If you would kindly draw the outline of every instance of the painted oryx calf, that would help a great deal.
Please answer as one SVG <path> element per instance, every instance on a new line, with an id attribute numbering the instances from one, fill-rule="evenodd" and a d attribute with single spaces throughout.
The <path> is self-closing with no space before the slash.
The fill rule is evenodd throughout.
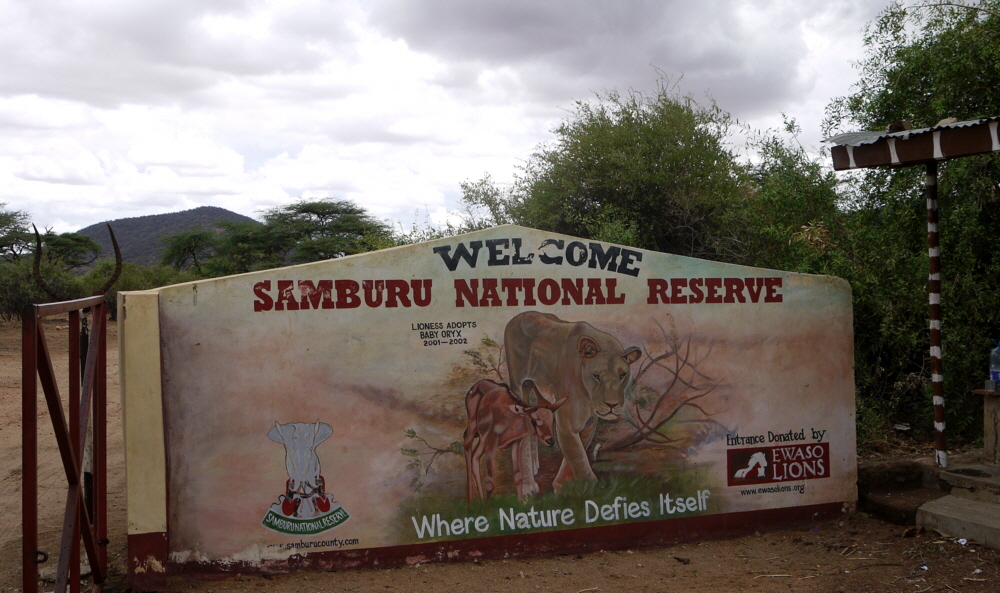
<path id="1" fill-rule="evenodd" d="M 566 401 L 565 397 L 550 405 L 539 393 L 533 381 L 525 379 L 521 391 L 533 390 L 539 406 L 527 406 L 504 384 L 484 379 L 474 384 L 466 394 L 465 399 L 468 418 L 464 436 L 464 447 L 467 475 L 467 499 L 471 503 L 476 493 L 483 499 L 491 497 L 495 488 L 495 457 L 497 450 L 511 448 L 514 481 L 518 496 L 523 497 L 522 484 L 525 470 L 531 470 L 521 466 L 521 444 L 527 436 L 533 435 L 548 446 L 554 445 L 553 426 L 554 413 Z M 486 456 L 487 473 L 485 483 L 481 475 L 481 459 Z"/>

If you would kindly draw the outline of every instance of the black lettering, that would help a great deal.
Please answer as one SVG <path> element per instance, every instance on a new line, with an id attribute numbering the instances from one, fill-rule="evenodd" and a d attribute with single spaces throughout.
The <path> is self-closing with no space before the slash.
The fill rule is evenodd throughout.
<path id="1" fill-rule="evenodd" d="M 588 254 L 587 247 L 582 242 L 574 241 L 569 244 L 566 250 L 566 262 L 573 266 L 581 266 L 587 259 Z M 577 251 L 579 252 L 579 260 L 574 256 Z"/>
<path id="2" fill-rule="evenodd" d="M 634 276 L 638 276 L 639 272 L 639 269 L 635 267 L 628 267 L 634 262 L 638 262 L 642 261 L 642 253 L 628 249 L 622 248 L 621 250 L 622 258 L 617 270 L 618 273 Z"/>
<path id="3" fill-rule="evenodd" d="M 504 239 L 491 239 L 486 241 L 486 246 L 489 252 L 488 261 L 488 266 L 509 265 L 510 257 L 502 252 L 509 247 L 509 239 Z"/>
<path id="4" fill-rule="evenodd" d="M 449 271 L 456 271 L 460 258 L 465 260 L 470 268 L 475 268 L 478 258 L 478 254 L 483 245 L 483 241 L 473 241 L 468 244 L 473 249 L 470 254 L 464 243 L 459 242 L 455 250 L 455 254 L 450 256 L 451 246 L 442 246 L 433 248 L 433 252 L 440 255 L 446 266 Z"/>
<path id="5" fill-rule="evenodd" d="M 620 247 L 612 246 L 605 252 L 600 243 L 592 242 L 589 245 L 591 255 L 588 268 L 598 268 L 613 271 L 617 271 L 618 261 L 621 251 Z"/>
<path id="6" fill-rule="evenodd" d="M 533 253 L 528 253 L 526 257 L 522 257 L 520 252 L 522 244 L 521 238 L 513 238 L 512 241 L 514 252 L 512 260 L 513 265 L 520 265 L 531 264 L 535 254 Z"/>
<path id="7" fill-rule="evenodd" d="M 561 265 L 563 260 L 563 256 L 550 256 L 544 253 L 540 253 L 540 260 L 545 264 L 550 264 Z M 554 245 L 557 249 L 562 250 L 564 246 L 564 241 L 562 240 L 547 239 L 540 245 L 539 250 L 540 251 L 549 245 Z"/>

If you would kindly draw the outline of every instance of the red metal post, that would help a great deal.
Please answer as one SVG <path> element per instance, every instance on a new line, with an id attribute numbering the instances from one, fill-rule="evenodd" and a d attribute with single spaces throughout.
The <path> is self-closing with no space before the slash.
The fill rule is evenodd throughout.
<path id="1" fill-rule="evenodd" d="M 99 332 L 96 386 L 94 405 L 94 460 L 93 464 L 94 494 L 94 512 L 92 517 L 101 567 L 107 566 L 107 444 L 106 408 L 107 404 L 107 303 L 103 299 L 101 303 L 93 308 L 95 322 L 91 324 L 92 330 Z M 94 293 L 99 295 L 103 298 L 103 293 Z"/>
<path id="2" fill-rule="evenodd" d="M 69 381 L 68 400 L 70 439 L 76 458 L 82 462 L 83 456 L 83 449 L 81 445 L 80 398 L 81 377 L 80 368 L 80 346 L 79 342 L 80 326 L 80 310 L 68 312 L 69 328 L 68 342 L 69 358 Z M 71 537 L 71 548 L 69 552 L 69 585 L 71 593 L 79 593 L 80 583 L 80 547 L 81 509 L 74 508 L 73 512 L 77 514 Z"/>
<path id="3" fill-rule="evenodd" d="M 107 542 L 106 503 L 106 308 L 103 295 L 73 301 L 27 306 L 23 312 L 22 361 L 22 546 L 23 589 L 26 593 L 38 590 L 38 564 L 49 557 L 38 549 L 37 390 L 41 384 L 63 465 L 68 487 L 55 588 L 60 593 L 67 590 L 79 592 L 81 539 L 91 566 L 95 592 L 102 591 L 106 575 Z M 68 421 L 64 413 L 53 367 L 40 321 L 43 316 L 69 313 L 69 360 Z M 94 512 L 88 512 L 82 480 L 82 462 L 87 432 L 93 418 L 95 486 Z M 89 354 L 81 365 L 80 323 L 81 309 L 93 307 L 93 329 L 87 347 Z"/>
<path id="4" fill-rule="evenodd" d="M 937 193 L 937 162 L 931 161 L 927 163 L 925 180 L 927 207 L 927 219 L 929 266 L 928 290 L 929 294 L 930 344 L 930 355 L 935 434 L 936 462 L 939 467 L 946 468 L 947 464 L 943 379 L 943 370 L 941 340 L 941 273 Z"/>
<path id="5" fill-rule="evenodd" d="M 22 590 L 26 593 L 35 593 L 38 588 L 38 578 L 37 561 L 38 557 L 37 474 L 37 348 L 36 342 L 38 319 L 35 307 L 30 305 L 24 308 L 22 316 L 22 492 Z"/>

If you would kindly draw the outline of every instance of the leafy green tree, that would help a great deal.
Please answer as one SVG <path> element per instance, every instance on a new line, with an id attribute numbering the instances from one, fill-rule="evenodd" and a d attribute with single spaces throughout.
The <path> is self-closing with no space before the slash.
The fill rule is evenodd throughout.
<path id="1" fill-rule="evenodd" d="M 289 248 L 289 259 L 296 263 L 329 259 L 369 251 L 391 233 L 387 225 L 374 219 L 362 208 L 346 200 L 323 199 L 310 201 L 303 200 L 289 205 L 270 209 L 263 214 L 264 224 L 271 229 L 279 240 L 286 241 Z"/>
<path id="2" fill-rule="evenodd" d="M 208 230 L 199 228 L 167 236 L 161 238 L 165 246 L 161 264 L 180 270 L 191 268 L 198 276 L 203 274 L 201 263 L 207 260 L 214 252 L 216 241 L 216 234 Z"/>
<path id="3" fill-rule="evenodd" d="M 49 302 L 53 300 L 36 282 L 33 276 L 31 257 L 22 257 L 18 260 L 0 263 L 0 319 L 7 320 L 20 319 L 26 305 Z M 40 271 L 47 285 L 65 299 L 81 298 L 87 294 L 83 289 L 78 279 L 59 262 L 53 264 L 44 259 L 40 263 Z"/>
<path id="4" fill-rule="evenodd" d="M 215 255 L 206 261 L 202 267 L 205 274 L 209 276 L 217 276 L 241 273 L 264 269 L 268 269 L 285 265 L 285 256 L 291 247 L 288 239 L 275 231 L 272 227 L 258 223 L 241 223 L 219 222 L 223 232 L 215 244 Z"/>
<path id="5" fill-rule="evenodd" d="M 577 102 L 570 116 L 554 130 L 555 140 L 531 156 L 509 187 L 496 185 L 489 177 L 462 184 L 464 202 L 487 212 L 488 222 L 511 222 L 548 230 L 632 245 L 671 253 L 716 259 L 732 259 L 732 230 L 723 225 L 725 212 L 742 196 L 741 168 L 734 153 L 727 146 L 727 136 L 733 124 L 728 115 L 714 105 L 703 107 L 689 97 L 677 95 L 664 81 L 653 94 L 609 92 L 598 96 L 597 102 Z"/>
<path id="6" fill-rule="evenodd" d="M 842 229 L 843 218 L 835 175 L 807 154 L 802 147 L 773 132 L 753 139 L 750 146 L 758 158 L 745 168 L 747 195 L 724 214 L 729 228 L 733 228 L 735 262 L 752 266 L 808 273 L 832 273 L 833 262 L 839 257 L 837 236 Z M 785 132 L 794 136 L 800 131 L 795 121 L 786 121 Z"/>
<path id="7" fill-rule="evenodd" d="M 930 432 L 930 410 L 925 283 L 927 276 L 926 220 L 922 167 L 867 170 L 846 185 L 846 227 L 840 239 L 842 250 L 853 264 L 840 273 L 851 281 L 855 296 L 856 372 L 862 408 L 888 421 L 913 421 Z M 1000 115 L 1000 13 L 1000 0 L 987 0 L 965 6 L 948 4 L 907 7 L 895 2 L 866 28 L 867 56 L 860 64 L 861 76 L 851 95 L 834 100 L 828 108 L 826 130 L 880 130 L 898 120 L 910 120 L 915 127 L 928 127 L 949 116 L 964 120 Z M 949 434 L 969 439 L 981 437 L 981 401 L 970 393 L 984 379 L 991 337 L 1000 337 L 1000 259 L 996 236 L 1000 227 L 1000 155 L 990 154 L 943 162 L 939 167 L 939 192 L 942 265 L 943 345 Z"/>
<path id="8" fill-rule="evenodd" d="M 43 255 L 50 263 L 55 264 L 59 263 L 67 269 L 76 269 L 93 263 L 104 249 L 90 237 L 77 233 L 65 233 L 57 234 L 48 232 L 41 236 Z"/>
<path id="9" fill-rule="evenodd" d="M 5 262 L 16 261 L 24 254 L 31 250 L 31 236 L 28 228 L 29 220 L 29 215 L 25 211 L 6 210 L 6 203 L 0 202 L 0 261 Z"/>
<path id="10" fill-rule="evenodd" d="M 202 276 L 217 276 L 241 273 L 293 264 L 339 257 L 391 246 L 406 241 L 397 239 L 389 226 L 374 219 L 362 208 L 346 200 L 321 199 L 317 200 L 302 200 L 292 204 L 267 210 L 262 214 L 263 223 L 241 223 L 219 222 L 220 234 L 198 229 L 163 237 L 167 247 L 162 262 L 179 270 L 187 268 Z"/>

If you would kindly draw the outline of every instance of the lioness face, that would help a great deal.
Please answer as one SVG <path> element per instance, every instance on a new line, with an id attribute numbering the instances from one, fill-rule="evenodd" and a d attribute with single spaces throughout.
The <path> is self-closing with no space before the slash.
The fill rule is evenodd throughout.
<path id="1" fill-rule="evenodd" d="M 589 393 L 593 413 L 599 418 L 610 421 L 615 421 L 621 419 L 625 388 L 630 378 L 630 365 L 640 357 L 640 349 L 633 347 L 626 350 L 616 343 L 613 347 L 601 349 L 595 340 L 585 336 L 580 339 L 578 347 L 582 360 L 581 370 L 583 383 Z"/>

